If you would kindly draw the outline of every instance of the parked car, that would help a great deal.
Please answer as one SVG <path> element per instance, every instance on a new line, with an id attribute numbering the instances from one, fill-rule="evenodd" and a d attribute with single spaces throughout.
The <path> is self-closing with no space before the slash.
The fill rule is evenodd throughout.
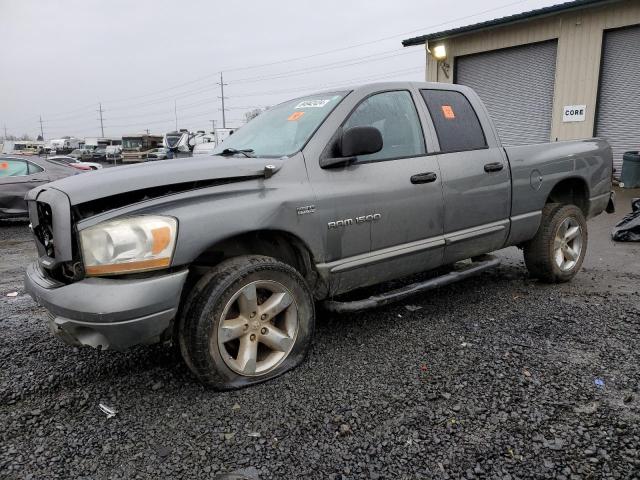
<path id="1" fill-rule="evenodd" d="M 85 162 L 81 161 L 76 158 L 69 156 L 53 156 L 48 159 L 55 162 L 60 162 L 75 168 L 82 170 L 96 170 L 104 168 L 100 163 L 90 162 Z"/>
<path id="2" fill-rule="evenodd" d="M 27 204 L 24 198 L 26 193 L 33 188 L 52 181 L 77 174 L 79 171 L 66 165 L 51 161 L 51 160 L 38 157 L 21 158 L 2 156 L 0 160 L 0 219 L 28 216 Z"/>
<path id="3" fill-rule="evenodd" d="M 92 152 L 92 159 L 95 160 L 102 161 L 106 161 L 107 156 L 106 155 L 106 147 L 102 146 L 97 146 Z"/>
<path id="4" fill-rule="evenodd" d="M 587 219 L 611 209 L 612 150 L 605 140 L 597 139 L 503 147 L 481 99 L 468 87 L 452 84 L 392 82 L 316 94 L 281 103 L 252 120 L 215 150 L 216 158 L 200 157 L 99 171 L 85 177 L 65 179 L 29 192 L 28 198 L 39 260 L 27 268 L 26 290 L 49 311 L 52 330 L 68 344 L 117 349 L 171 339 L 178 344 L 186 363 L 198 379 L 218 389 L 239 388 L 274 378 L 301 363 L 313 336 L 316 301 L 335 313 L 379 306 L 496 267 L 499 259 L 485 254 L 510 246 L 521 246 L 529 272 L 544 282 L 569 282 L 580 270 L 587 247 Z M 432 270 L 439 275 L 358 300 L 356 289 Z M 339 296 L 351 291 L 349 300 Z"/>
<path id="5" fill-rule="evenodd" d="M 88 161 L 92 160 L 93 156 L 92 150 L 84 149 L 75 149 L 68 155 L 81 161 Z"/>
<path id="6" fill-rule="evenodd" d="M 122 145 L 110 145 L 105 147 L 106 161 L 112 161 L 117 162 L 118 160 L 122 160 Z"/>
<path id="7" fill-rule="evenodd" d="M 193 156 L 206 155 L 212 155 L 214 151 L 217 147 L 216 143 L 212 142 L 208 142 L 195 145 L 193 152 L 192 151 Z"/>
<path id="8" fill-rule="evenodd" d="M 169 149 L 162 147 L 160 148 L 155 148 L 148 151 L 146 156 L 147 160 L 158 160 L 167 159 L 169 154 Z"/>

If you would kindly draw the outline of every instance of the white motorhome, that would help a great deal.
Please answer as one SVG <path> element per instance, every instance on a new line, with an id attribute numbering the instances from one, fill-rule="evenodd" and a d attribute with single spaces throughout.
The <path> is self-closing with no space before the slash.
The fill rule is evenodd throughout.
<path id="1" fill-rule="evenodd" d="M 181 129 L 181 130 L 165 133 L 163 140 L 163 146 L 178 156 L 185 156 L 193 151 L 196 146 L 200 144 L 214 141 L 214 135 L 206 133 L 202 130 L 195 132 L 190 132 L 186 129 Z"/>
<path id="2" fill-rule="evenodd" d="M 217 128 L 213 131 L 214 139 L 214 140 L 216 144 L 217 145 L 221 143 L 227 138 L 234 133 L 237 128 Z"/>
<path id="3" fill-rule="evenodd" d="M 7 141 L 3 144 L 3 148 L 2 153 L 16 155 L 36 155 L 43 149 L 45 145 L 43 141 L 17 140 L 13 141 Z"/>
<path id="4" fill-rule="evenodd" d="M 74 137 L 67 136 L 57 139 L 51 139 L 48 145 L 51 151 L 55 151 L 56 154 L 65 154 L 69 153 L 74 150 L 80 148 L 82 141 L 81 139 Z"/>
<path id="5" fill-rule="evenodd" d="M 84 143 L 84 148 L 93 150 L 98 147 L 103 147 L 115 145 L 122 145 L 122 139 L 114 139 L 106 137 L 86 137 Z"/>

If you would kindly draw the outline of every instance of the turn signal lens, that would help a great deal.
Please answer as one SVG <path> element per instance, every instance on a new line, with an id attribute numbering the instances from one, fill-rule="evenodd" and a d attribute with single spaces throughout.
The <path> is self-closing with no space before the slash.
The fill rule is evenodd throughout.
<path id="1" fill-rule="evenodd" d="M 80 240 L 86 274 L 90 276 L 110 275 L 132 273 L 166 268 L 170 266 L 173 254 L 177 232 L 177 221 L 174 217 L 154 216 L 140 216 L 104 222 L 81 231 Z"/>

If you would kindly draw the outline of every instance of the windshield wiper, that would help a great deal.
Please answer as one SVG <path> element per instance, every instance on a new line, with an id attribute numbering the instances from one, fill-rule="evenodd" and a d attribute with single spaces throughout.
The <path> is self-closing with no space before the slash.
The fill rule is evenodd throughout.
<path id="1" fill-rule="evenodd" d="M 238 154 L 242 154 L 247 157 L 250 158 L 255 158 L 255 155 L 252 154 L 254 150 L 252 149 L 241 149 L 229 148 L 225 148 L 221 153 L 220 151 L 220 155 L 224 156 L 228 156 Z"/>

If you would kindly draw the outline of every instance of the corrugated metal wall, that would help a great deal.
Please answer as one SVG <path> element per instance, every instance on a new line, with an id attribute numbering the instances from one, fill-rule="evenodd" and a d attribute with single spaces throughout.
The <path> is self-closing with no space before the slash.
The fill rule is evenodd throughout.
<path id="1" fill-rule="evenodd" d="M 606 32 L 604 36 L 603 53 L 597 116 L 596 121 L 596 135 L 606 138 L 612 146 L 617 178 L 621 174 L 622 156 L 625 151 L 640 150 L 640 26 Z"/>
<path id="2" fill-rule="evenodd" d="M 431 42 L 429 48 L 442 43 L 446 46 L 448 62 L 455 68 L 455 57 L 468 55 L 553 39 L 558 41 L 551 139 L 566 140 L 592 137 L 594 132 L 600 61 L 603 33 L 611 29 L 640 24 L 640 0 L 609 1 L 602 4 L 546 17 L 535 18 L 530 20 Z M 427 54 L 426 80 L 452 83 L 455 73 L 450 71 L 448 78 L 433 57 Z M 564 105 L 586 105 L 586 119 L 582 122 L 562 122 L 562 114 Z M 635 46 L 640 50 L 637 40 Z"/>
<path id="3" fill-rule="evenodd" d="M 475 90 L 486 105 L 493 120 L 504 145 L 518 145 L 549 142 L 551 130 L 557 44 L 556 40 L 461 57 L 457 57 L 455 65 L 456 83 L 469 86 Z"/>

